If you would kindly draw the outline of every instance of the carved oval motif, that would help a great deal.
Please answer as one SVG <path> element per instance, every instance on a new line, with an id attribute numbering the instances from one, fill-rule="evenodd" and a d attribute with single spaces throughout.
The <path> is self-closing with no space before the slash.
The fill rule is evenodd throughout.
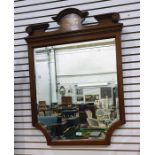
<path id="1" fill-rule="evenodd" d="M 74 30 L 78 29 L 82 27 L 81 23 L 82 21 L 81 17 L 79 15 L 75 14 L 71 13 L 73 14 L 66 15 L 63 19 L 60 20 L 60 24 L 63 29 L 68 30 Z"/>

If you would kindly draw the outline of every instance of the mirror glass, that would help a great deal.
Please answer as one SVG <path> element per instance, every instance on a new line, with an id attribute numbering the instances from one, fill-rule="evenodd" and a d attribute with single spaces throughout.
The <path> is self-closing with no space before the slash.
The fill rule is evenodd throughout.
<path id="1" fill-rule="evenodd" d="M 46 129 L 51 138 L 52 141 L 66 140 L 99 139 L 104 139 L 107 131 L 113 123 L 119 120 L 119 109 L 117 79 L 116 53 L 115 38 L 101 40 L 67 44 L 44 47 L 34 49 L 35 74 L 36 86 L 36 92 L 38 116 L 38 122 L 42 127 Z"/>

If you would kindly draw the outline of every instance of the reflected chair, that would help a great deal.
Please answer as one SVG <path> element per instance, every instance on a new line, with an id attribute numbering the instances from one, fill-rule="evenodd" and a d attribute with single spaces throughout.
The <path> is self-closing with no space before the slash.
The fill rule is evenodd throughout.
<path id="1" fill-rule="evenodd" d="M 71 106 L 72 104 L 72 97 L 70 96 L 62 96 L 61 98 L 62 106 Z"/>
<path id="2" fill-rule="evenodd" d="M 46 101 L 39 101 L 38 108 L 38 115 L 40 116 L 44 116 L 45 115 L 45 111 L 47 108 Z"/>
<path id="3" fill-rule="evenodd" d="M 105 121 L 109 121 L 110 119 L 110 114 L 111 114 L 109 110 L 101 109 L 97 109 L 96 112 L 97 120 L 101 122 Z"/>
<path id="4" fill-rule="evenodd" d="M 86 110 L 85 112 L 86 108 L 86 104 L 79 104 L 79 114 L 80 124 L 87 124 L 87 120 L 86 117 L 87 119 Z"/>
<path id="5" fill-rule="evenodd" d="M 90 110 L 86 110 L 87 120 L 88 124 L 90 128 L 101 128 L 105 129 L 106 127 L 106 125 L 98 121 L 98 119 L 92 118 L 92 112 Z"/>

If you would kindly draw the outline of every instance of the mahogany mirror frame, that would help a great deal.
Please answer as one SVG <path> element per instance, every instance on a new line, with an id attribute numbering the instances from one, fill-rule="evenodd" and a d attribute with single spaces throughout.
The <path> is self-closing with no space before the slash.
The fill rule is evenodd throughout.
<path id="1" fill-rule="evenodd" d="M 55 17 L 52 19 L 61 26 L 56 30 L 52 31 L 46 31 L 50 25 L 48 23 L 29 25 L 26 29 L 26 31 L 29 35 L 25 38 L 28 44 L 29 71 L 30 81 L 31 106 L 32 114 L 32 125 L 43 132 L 43 133 L 46 138 L 48 146 L 49 145 L 106 145 L 110 144 L 112 134 L 114 130 L 118 128 L 125 123 L 125 114 L 124 105 L 123 86 L 122 69 L 121 46 L 121 32 L 123 25 L 122 23 L 118 23 L 119 19 L 119 13 L 111 13 L 107 14 L 95 15 L 94 17 L 98 22 L 94 25 L 83 25 L 82 23 L 88 15 L 88 12 L 82 12 L 79 10 L 74 8 L 70 8 L 62 11 Z M 38 122 L 37 113 L 36 90 L 36 86 L 34 66 L 34 59 L 33 52 L 34 48 L 70 43 L 98 40 L 99 39 L 107 39 L 110 38 L 115 38 L 116 48 L 117 75 L 118 83 L 118 87 L 119 107 L 120 117 L 119 121 L 115 122 L 108 130 L 106 136 L 104 140 L 66 140 L 52 141 L 45 128 L 42 127 Z"/>

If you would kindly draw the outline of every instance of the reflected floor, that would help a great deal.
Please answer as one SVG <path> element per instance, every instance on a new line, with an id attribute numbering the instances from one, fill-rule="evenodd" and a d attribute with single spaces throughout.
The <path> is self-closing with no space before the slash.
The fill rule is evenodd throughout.
<path id="1" fill-rule="evenodd" d="M 54 122 L 54 118 L 56 118 L 59 116 L 52 117 L 54 116 L 43 116 L 43 118 L 47 121 L 46 119 L 48 118 L 52 118 L 53 119 L 53 123 L 49 125 L 44 125 L 42 122 L 42 125 L 47 131 L 50 136 L 52 141 L 59 140 L 69 140 L 88 139 L 105 139 L 105 134 L 106 136 L 107 131 L 110 127 L 113 124 L 120 119 L 118 119 L 119 116 L 112 120 L 104 120 L 99 122 L 97 119 L 93 118 L 87 118 L 86 121 L 88 121 L 84 124 L 81 124 L 80 121 L 80 117 L 78 116 L 67 118 L 61 118 L 61 122 L 60 120 Z M 40 120 L 40 117 L 39 118 Z"/>

